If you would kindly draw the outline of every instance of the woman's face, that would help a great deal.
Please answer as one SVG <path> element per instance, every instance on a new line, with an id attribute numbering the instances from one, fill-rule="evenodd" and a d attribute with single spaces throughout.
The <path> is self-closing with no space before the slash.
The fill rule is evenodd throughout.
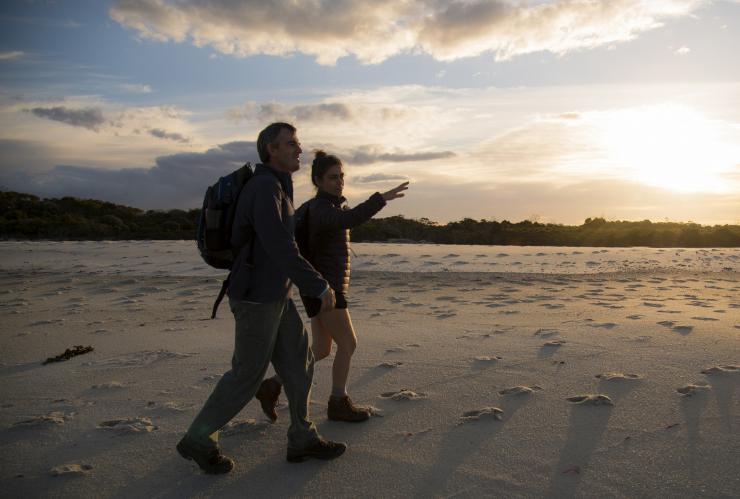
<path id="1" fill-rule="evenodd" d="M 344 184 L 344 173 L 342 165 L 333 165 L 327 170 L 321 178 L 317 179 L 317 187 L 324 192 L 340 197 L 342 196 Z"/>

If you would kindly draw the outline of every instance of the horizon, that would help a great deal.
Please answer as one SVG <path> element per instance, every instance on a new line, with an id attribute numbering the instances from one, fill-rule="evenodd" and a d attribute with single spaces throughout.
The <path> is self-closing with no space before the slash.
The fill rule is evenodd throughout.
<path id="1" fill-rule="evenodd" d="M 296 206 L 312 195 L 308 173 L 313 149 L 321 148 L 342 158 L 348 175 L 345 195 L 353 205 L 409 179 L 408 195 L 388 205 L 378 217 L 426 218 L 442 224 L 467 218 L 579 225 L 589 217 L 611 221 L 678 220 L 705 225 L 740 225 L 740 69 L 733 49 L 740 45 L 740 0 L 617 0 L 608 2 L 522 1 L 419 2 L 406 4 L 363 2 L 273 4 L 181 1 L 120 1 L 49 3 L 5 2 L 0 9 L 0 188 L 47 198 L 72 197 L 101 200 L 142 209 L 198 209 L 207 186 L 247 162 L 258 163 L 254 141 L 260 129 L 275 120 L 296 124 L 304 148 L 301 169 L 294 177 Z"/>
<path id="2" fill-rule="evenodd" d="M 602 220 L 607 223 L 638 223 L 647 222 L 653 224 L 660 224 L 699 225 L 703 227 L 720 226 L 740 226 L 740 223 L 718 224 L 704 224 L 690 220 L 676 220 L 666 219 L 662 220 L 642 219 L 638 220 L 616 219 L 609 219 L 597 216 L 587 216 L 581 223 L 566 223 L 550 221 L 533 220 L 528 218 L 519 220 L 500 219 L 497 217 L 485 219 L 478 219 L 467 217 L 443 222 L 431 219 L 425 216 L 413 218 L 400 214 L 383 216 L 381 211 L 381 214 L 373 219 L 382 219 L 396 216 L 400 216 L 408 220 L 419 222 L 429 222 L 434 225 L 438 225 L 443 226 L 450 223 L 458 223 L 469 219 L 478 222 L 496 222 L 500 223 L 507 222 L 514 225 L 526 222 L 545 225 L 549 224 L 569 226 L 580 226 L 585 225 L 592 221 Z M 107 203 L 111 203 L 117 206 L 139 210 L 144 213 L 151 211 L 166 213 L 173 211 L 184 211 L 201 210 L 201 207 L 179 208 L 145 208 L 134 206 L 124 205 L 100 199 L 90 198 L 82 198 L 71 196 L 67 196 L 82 202 L 90 201 Z M 24 195 L 28 195 L 37 196 L 35 194 L 3 190 L 0 185 L 0 193 L 6 192 Z M 62 199 L 63 198 L 43 197 L 36 196 L 42 201 L 53 201 Z"/>

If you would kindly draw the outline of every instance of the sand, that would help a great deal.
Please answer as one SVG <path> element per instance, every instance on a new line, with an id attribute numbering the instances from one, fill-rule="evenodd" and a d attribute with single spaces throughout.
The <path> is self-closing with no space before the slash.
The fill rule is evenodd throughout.
<path id="1" fill-rule="evenodd" d="M 216 320 L 207 320 L 222 275 L 200 263 L 192 242 L 8 242 L 0 243 L 0 445 L 3 451 L 0 484 L 6 497 L 281 497 L 302 496 L 343 497 L 737 497 L 740 490 L 740 410 L 737 393 L 740 382 L 740 249 L 558 248 L 356 244 L 350 306 L 359 338 L 349 385 L 354 401 L 374 407 L 371 421 L 358 425 L 327 421 L 326 402 L 330 389 L 330 358 L 317 364 L 310 414 L 325 436 L 349 443 L 348 452 L 338 460 L 291 465 L 284 461 L 288 415 L 283 396 L 277 424 L 270 424 L 253 402 L 223 431 L 222 447 L 238 464 L 229 476 L 207 476 L 177 455 L 173 447 L 229 363 L 233 339 L 233 318 L 224 304 Z M 77 344 L 95 349 L 66 361 L 41 364 Z"/>

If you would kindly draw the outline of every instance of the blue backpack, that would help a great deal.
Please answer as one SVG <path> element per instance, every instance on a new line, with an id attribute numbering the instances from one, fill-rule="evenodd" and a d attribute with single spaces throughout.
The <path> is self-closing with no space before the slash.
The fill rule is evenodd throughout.
<path id="1" fill-rule="evenodd" d="M 251 179 L 254 174 L 251 164 L 247 163 L 239 169 L 221 178 L 206 190 L 196 235 L 197 247 L 202 258 L 209 266 L 219 269 L 230 270 L 240 249 L 232 247 L 231 243 L 232 227 L 239 196 L 247 182 Z M 218 307 L 225 294 L 229 284 L 229 276 L 223 283 L 213 308 L 211 318 L 215 318 Z"/>

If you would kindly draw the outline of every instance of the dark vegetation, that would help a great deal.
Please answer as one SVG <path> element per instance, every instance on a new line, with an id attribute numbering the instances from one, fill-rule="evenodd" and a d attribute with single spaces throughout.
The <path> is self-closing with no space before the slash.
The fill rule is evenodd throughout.
<path id="1" fill-rule="evenodd" d="M 441 225 L 424 218 L 416 220 L 396 216 L 374 219 L 352 231 L 353 241 L 422 241 L 430 243 L 456 244 L 567 246 L 600 246 L 604 247 L 635 246 L 670 247 L 740 247 L 740 225 L 703 226 L 695 223 L 608 221 L 602 218 L 589 218 L 580 226 L 538 223 L 526 220 L 521 222 L 497 221 L 466 219 Z M 68 197 L 57 199 L 41 199 L 32 195 L 13 192 L 0 192 L 0 239 L 102 240 L 143 239 L 194 239 L 200 210 L 143 210 L 95 200 L 84 200 Z"/>

